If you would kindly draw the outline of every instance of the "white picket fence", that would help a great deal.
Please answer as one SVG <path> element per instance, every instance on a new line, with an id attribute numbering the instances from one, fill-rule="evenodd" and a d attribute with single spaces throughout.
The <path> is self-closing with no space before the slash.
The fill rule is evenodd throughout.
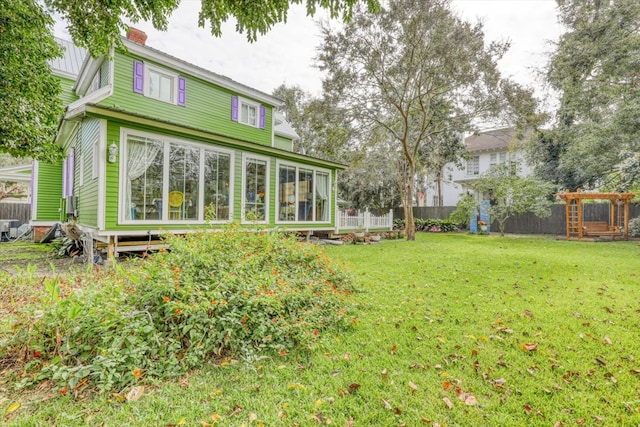
<path id="1" fill-rule="evenodd" d="M 336 233 L 346 232 L 360 230 L 365 232 L 372 231 L 393 230 L 393 211 L 391 210 L 386 214 L 379 216 L 371 214 L 368 210 L 353 212 L 353 211 L 341 209 L 337 211 L 336 229 Z"/>

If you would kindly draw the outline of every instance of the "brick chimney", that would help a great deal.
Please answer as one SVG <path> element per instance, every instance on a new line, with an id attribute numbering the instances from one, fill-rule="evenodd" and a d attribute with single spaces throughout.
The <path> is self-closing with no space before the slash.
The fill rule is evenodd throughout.
<path id="1" fill-rule="evenodd" d="M 145 44 L 147 37 L 146 33 L 143 31 L 133 27 L 130 27 L 126 35 L 126 37 L 130 40 L 140 44 L 145 45 Z"/>

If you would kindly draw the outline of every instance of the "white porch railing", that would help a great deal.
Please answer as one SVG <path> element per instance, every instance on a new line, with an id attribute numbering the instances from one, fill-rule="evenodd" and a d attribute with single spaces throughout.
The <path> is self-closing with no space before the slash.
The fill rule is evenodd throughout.
<path id="1" fill-rule="evenodd" d="M 386 214 L 379 216 L 372 215 L 368 210 L 362 211 L 356 211 L 340 209 L 337 211 L 336 222 L 336 233 L 359 230 L 361 230 L 365 232 L 377 230 L 393 230 L 393 211 L 391 210 Z"/>

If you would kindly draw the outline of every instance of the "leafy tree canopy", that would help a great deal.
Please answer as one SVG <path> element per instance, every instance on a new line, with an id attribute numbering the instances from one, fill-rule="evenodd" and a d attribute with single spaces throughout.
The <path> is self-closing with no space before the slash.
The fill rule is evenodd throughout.
<path id="1" fill-rule="evenodd" d="M 608 1 L 596 0 L 558 0 L 560 19 L 568 30 L 560 39 L 549 64 L 548 79 L 552 86 L 561 92 L 561 103 L 557 113 L 557 124 L 553 132 L 546 134 L 542 146 L 536 147 L 538 160 L 542 166 L 540 173 L 545 174 L 544 162 L 550 159 L 557 164 L 562 172 L 556 178 L 558 183 L 568 189 L 587 188 L 612 182 L 620 191 L 632 185 L 632 180 L 640 180 L 640 173 L 624 166 L 637 164 L 632 160 L 640 151 L 640 89 L 640 33 L 637 26 L 640 21 L 640 2 L 633 0 Z"/>
<path id="2" fill-rule="evenodd" d="M 61 52 L 50 33 L 54 21 L 34 0 L 4 0 L 0 10 L 0 151 L 15 157 L 33 157 L 39 159 L 55 159 L 60 151 L 52 142 L 58 119 L 62 111 L 59 95 L 61 90 L 58 79 L 52 75 L 47 61 L 59 56 Z"/>
<path id="3" fill-rule="evenodd" d="M 141 20 L 150 21 L 158 30 L 166 30 L 170 16 L 179 6 L 181 0 L 84 0 L 80 2 L 75 0 L 45 0 L 46 5 L 59 14 L 69 23 L 69 30 L 75 42 L 81 46 L 86 47 L 93 55 L 106 54 L 112 46 L 121 44 L 120 36 L 128 27 L 127 21 L 136 22 Z M 237 0 L 201 0 L 201 8 L 198 19 L 198 26 L 203 27 L 210 25 L 212 35 L 219 37 L 222 33 L 222 24 L 232 17 L 236 19 L 236 30 L 240 33 L 245 33 L 249 41 L 256 41 L 259 35 L 265 35 L 276 23 L 286 22 L 290 4 L 305 4 L 308 16 L 313 16 L 319 8 L 328 10 L 332 18 L 341 17 L 346 23 L 351 17 L 353 7 L 360 2 L 365 2 L 370 12 L 376 12 L 379 8 L 379 0 L 263 0 L 259 1 Z"/>
<path id="4" fill-rule="evenodd" d="M 489 212 L 492 218 L 498 221 L 500 232 L 503 236 L 506 220 L 517 214 L 531 212 L 537 216 L 543 218 L 551 215 L 550 207 L 552 203 L 550 196 L 555 191 L 555 186 L 532 175 L 525 177 L 518 176 L 520 164 L 503 163 L 493 166 L 475 181 L 469 184 L 476 191 L 487 196 L 491 201 Z"/>

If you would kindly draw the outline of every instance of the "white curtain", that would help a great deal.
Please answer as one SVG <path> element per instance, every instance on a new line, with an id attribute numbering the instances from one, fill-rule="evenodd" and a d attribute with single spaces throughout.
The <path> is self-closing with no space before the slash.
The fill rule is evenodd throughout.
<path id="1" fill-rule="evenodd" d="M 132 216 L 132 181 L 142 176 L 151 165 L 162 147 L 159 141 L 152 140 L 145 138 L 137 138 L 129 137 L 127 141 L 127 174 L 125 200 L 125 217 L 127 220 L 134 219 Z"/>
<path id="2" fill-rule="evenodd" d="M 321 218 L 316 219 L 324 221 L 329 220 L 329 211 L 328 190 L 329 178 L 328 174 L 318 173 L 316 176 L 316 193 L 319 200 L 317 202 L 321 207 Z"/>

